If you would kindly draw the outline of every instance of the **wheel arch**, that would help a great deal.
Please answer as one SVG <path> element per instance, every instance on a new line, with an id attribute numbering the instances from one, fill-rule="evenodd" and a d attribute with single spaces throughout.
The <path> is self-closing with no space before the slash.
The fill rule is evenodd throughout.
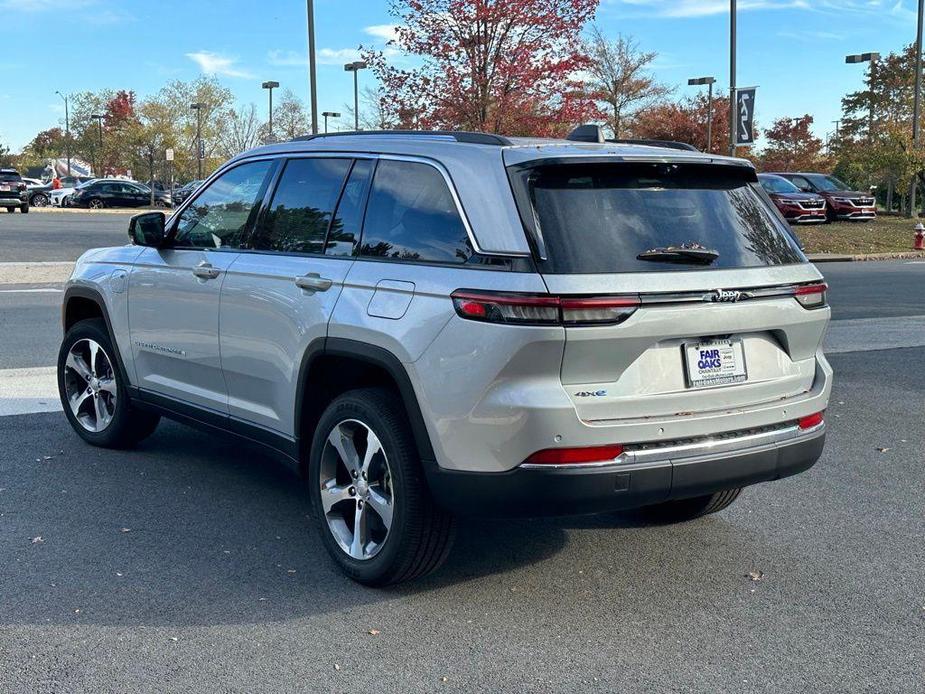
<path id="1" fill-rule="evenodd" d="M 104 321 L 121 377 L 126 386 L 130 386 L 131 382 L 128 378 L 127 373 L 112 326 L 105 299 L 102 293 L 92 288 L 80 286 L 71 286 L 66 289 L 62 305 L 62 326 L 64 334 L 77 323 L 83 320 L 100 318 Z"/>
<path id="2" fill-rule="evenodd" d="M 435 457 L 432 445 L 414 389 L 406 369 L 395 355 L 384 348 L 345 338 L 321 338 L 310 344 L 302 360 L 296 397 L 294 429 L 300 448 L 309 445 L 315 426 L 328 403 L 339 394 L 358 387 L 381 385 L 393 388 L 401 398 L 422 461 L 434 461 Z M 310 392 L 317 392 L 322 397 L 312 398 Z"/>

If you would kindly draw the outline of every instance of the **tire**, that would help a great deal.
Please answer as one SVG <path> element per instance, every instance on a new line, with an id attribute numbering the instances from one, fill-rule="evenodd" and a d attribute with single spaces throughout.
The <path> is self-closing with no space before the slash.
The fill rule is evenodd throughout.
<path id="1" fill-rule="evenodd" d="M 366 586 L 384 586 L 414 579 L 436 570 L 446 559 L 455 535 L 455 519 L 435 505 L 430 495 L 403 404 L 397 394 L 385 388 L 370 388 L 350 391 L 334 399 L 321 416 L 312 441 L 307 472 L 313 513 L 327 551 L 347 576 Z M 342 451 L 355 460 L 354 471 L 363 470 L 369 477 L 349 474 Z M 382 449 L 363 465 L 369 449 L 370 432 Z M 364 508 L 362 541 L 356 542 L 356 514 Z M 387 508 L 386 514 L 379 514 L 378 508 Z"/>
<path id="2" fill-rule="evenodd" d="M 131 448 L 153 433 L 159 421 L 159 416 L 132 408 L 127 387 L 115 357 L 116 353 L 105 323 L 100 319 L 88 319 L 75 324 L 66 334 L 59 351 L 57 374 L 59 394 L 66 417 L 78 435 L 91 445 L 107 448 Z M 92 342 L 98 346 L 95 362 L 92 356 Z M 81 398 L 80 406 L 72 407 L 71 402 L 76 399 L 75 395 Z M 72 353 L 81 359 L 82 363 L 70 359 Z"/>
<path id="3" fill-rule="evenodd" d="M 35 207 L 47 207 L 49 204 L 49 199 L 44 193 L 38 193 L 33 195 L 30 201 L 30 204 Z"/>
<path id="4" fill-rule="evenodd" d="M 89 209 L 102 209 L 105 207 L 105 203 L 99 199 L 94 198 L 90 200 L 87 205 Z"/>
<path id="5" fill-rule="evenodd" d="M 16 209 L 15 207 L 8 207 L 6 208 L 8 213 L 14 213 Z"/>
<path id="6" fill-rule="evenodd" d="M 690 521 L 703 516 L 719 512 L 731 505 L 741 495 L 742 487 L 719 492 L 709 495 L 666 502 L 639 509 L 639 514 L 650 521 L 667 524 Z"/>
<path id="7" fill-rule="evenodd" d="M 28 214 L 30 210 L 30 207 L 28 203 L 20 206 L 20 212 L 23 214 Z"/>

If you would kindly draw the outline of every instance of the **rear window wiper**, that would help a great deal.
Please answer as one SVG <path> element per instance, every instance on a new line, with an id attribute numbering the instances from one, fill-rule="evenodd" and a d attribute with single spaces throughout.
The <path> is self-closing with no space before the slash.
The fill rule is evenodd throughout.
<path id="1" fill-rule="evenodd" d="M 709 265 L 719 258 L 719 252 L 705 247 L 699 244 L 686 244 L 679 246 L 660 247 L 648 250 L 636 256 L 638 260 L 660 262 L 695 263 Z"/>

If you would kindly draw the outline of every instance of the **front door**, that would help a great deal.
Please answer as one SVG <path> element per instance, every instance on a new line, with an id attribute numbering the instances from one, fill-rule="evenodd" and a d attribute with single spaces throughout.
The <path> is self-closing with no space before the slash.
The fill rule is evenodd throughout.
<path id="1" fill-rule="evenodd" d="M 221 288 L 227 271 L 238 256 L 240 245 L 254 223 L 274 161 L 264 160 L 242 164 L 227 171 L 200 192 L 194 201 L 172 220 L 169 236 L 172 240 L 168 248 L 145 250 L 137 260 L 130 277 L 129 298 L 129 321 L 137 384 L 142 390 L 227 414 L 227 394 L 222 375 L 219 347 L 219 309 Z"/>
<path id="2" fill-rule="evenodd" d="M 353 260 L 354 245 L 358 240 L 373 161 L 333 157 L 293 158 L 287 163 L 248 252 L 242 253 L 228 272 L 223 289 L 220 315 L 222 364 L 229 395 L 229 411 L 232 416 L 291 437 L 296 433 L 294 417 L 302 357 L 311 344 L 326 336 L 328 323 Z"/>

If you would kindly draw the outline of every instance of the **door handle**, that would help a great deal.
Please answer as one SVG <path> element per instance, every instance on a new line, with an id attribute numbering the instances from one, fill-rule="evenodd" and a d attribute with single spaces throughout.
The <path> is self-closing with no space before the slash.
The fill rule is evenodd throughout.
<path id="1" fill-rule="evenodd" d="M 318 273 L 309 273 L 306 275 L 295 278 L 295 283 L 298 287 L 311 293 L 328 291 L 334 282 L 330 279 L 321 277 Z"/>
<path id="2" fill-rule="evenodd" d="M 222 271 L 216 268 L 206 261 L 205 260 L 192 269 L 192 273 L 198 278 L 208 280 L 217 278 Z"/>

